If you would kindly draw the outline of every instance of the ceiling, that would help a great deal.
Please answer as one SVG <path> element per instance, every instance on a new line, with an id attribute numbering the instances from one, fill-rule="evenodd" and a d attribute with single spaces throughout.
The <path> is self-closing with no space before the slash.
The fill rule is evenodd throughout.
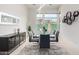
<path id="1" fill-rule="evenodd" d="M 27 4 L 27 7 L 33 9 L 39 9 L 42 5 L 43 7 L 41 8 L 48 9 L 59 9 L 60 5 L 61 4 Z"/>
<path id="2" fill-rule="evenodd" d="M 61 5 L 59 4 L 29 4 L 25 5 L 27 6 L 29 10 L 34 10 L 38 13 L 59 13 L 59 11 L 58 11 Z"/>

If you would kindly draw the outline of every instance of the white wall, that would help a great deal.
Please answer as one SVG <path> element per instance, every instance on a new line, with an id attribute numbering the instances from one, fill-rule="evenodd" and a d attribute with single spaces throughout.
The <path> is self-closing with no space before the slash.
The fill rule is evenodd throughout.
<path id="1" fill-rule="evenodd" d="M 0 4 L 0 12 L 4 12 L 9 14 L 12 15 L 19 17 L 20 17 L 20 23 L 19 21 L 18 25 L 8 25 L 0 24 L 0 35 L 10 34 L 11 33 L 15 32 L 15 29 L 20 28 L 21 33 L 22 32 L 25 32 L 26 31 L 26 27 L 27 17 L 27 9 L 25 5 L 13 4 Z"/>
<path id="2" fill-rule="evenodd" d="M 60 14 L 60 20 L 61 20 L 61 23 L 60 23 L 60 37 L 62 37 L 62 38 L 65 41 L 66 40 L 68 43 L 64 44 L 68 46 L 71 43 L 73 44 L 72 47 L 74 47 L 74 46 L 76 47 L 79 48 L 79 17 L 78 17 L 78 20 L 74 22 L 72 25 L 67 25 L 68 24 L 62 23 L 62 20 L 64 15 L 64 17 L 67 11 L 71 11 L 72 12 L 77 10 L 79 11 L 79 5 L 63 5 L 61 6 L 60 11 L 61 11 L 61 14 Z M 69 43 L 69 44 L 68 44 Z M 71 46 L 70 47 L 71 47 Z M 73 49 L 72 50 L 73 50 Z"/>
<path id="3" fill-rule="evenodd" d="M 31 26 L 33 31 L 35 32 L 37 30 L 35 29 L 36 27 L 35 28 L 36 22 L 36 11 L 37 13 L 36 9 L 34 9 L 28 8 L 28 16 L 27 25 L 29 26 L 30 25 Z"/>

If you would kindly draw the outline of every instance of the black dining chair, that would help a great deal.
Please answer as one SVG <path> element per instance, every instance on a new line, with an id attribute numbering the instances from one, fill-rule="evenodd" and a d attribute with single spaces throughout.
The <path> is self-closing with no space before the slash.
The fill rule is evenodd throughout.
<path id="1" fill-rule="evenodd" d="M 58 38 L 59 36 L 59 31 L 57 31 L 56 34 L 56 42 L 60 41 L 59 40 Z"/>

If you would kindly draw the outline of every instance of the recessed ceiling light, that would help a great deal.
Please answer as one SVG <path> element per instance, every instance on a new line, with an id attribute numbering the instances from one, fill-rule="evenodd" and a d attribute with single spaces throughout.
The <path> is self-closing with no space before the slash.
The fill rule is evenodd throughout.
<path id="1" fill-rule="evenodd" d="M 37 4 L 32 4 L 34 6 Z"/>
<path id="2" fill-rule="evenodd" d="M 49 4 L 49 6 L 52 6 L 52 4 Z"/>

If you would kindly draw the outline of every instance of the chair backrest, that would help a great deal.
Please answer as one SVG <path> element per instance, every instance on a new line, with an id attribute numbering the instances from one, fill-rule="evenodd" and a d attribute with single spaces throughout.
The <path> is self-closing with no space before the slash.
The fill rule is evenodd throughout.
<path id="1" fill-rule="evenodd" d="M 59 32 L 58 30 L 56 33 L 56 42 L 58 42 L 59 38 L 58 40 Z"/>
<path id="2" fill-rule="evenodd" d="M 32 32 L 28 31 L 29 41 L 30 43 L 32 40 Z"/>
<path id="3" fill-rule="evenodd" d="M 50 48 L 50 35 L 48 34 L 44 35 L 40 35 L 40 48 Z"/>
<path id="4" fill-rule="evenodd" d="M 54 30 L 53 34 L 55 34 L 57 32 Z"/>

